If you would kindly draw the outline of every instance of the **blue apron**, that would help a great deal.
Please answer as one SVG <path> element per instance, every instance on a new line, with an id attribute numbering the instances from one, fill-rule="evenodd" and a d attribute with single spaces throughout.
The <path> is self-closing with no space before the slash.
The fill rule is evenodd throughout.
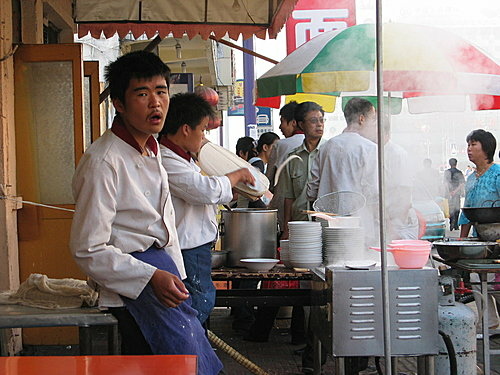
<path id="1" fill-rule="evenodd" d="M 169 308 L 160 303 L 156 297 L 149 282 L 137 299 L 134 300 L 121 296 L 129 312 L 135 319 L 151 349 L 154 354 L 164 354 L 197 355 L 198 375 L 217 375 L 224 366 L 214 352 L 197 317 L 197 311 L 191 307 L 191 297 L 175 308 Z M 177 267 L 170 256 L 162 249 L 151 247 L 147 251 L 130 253 L 135 258 L 180 277 Z"/>

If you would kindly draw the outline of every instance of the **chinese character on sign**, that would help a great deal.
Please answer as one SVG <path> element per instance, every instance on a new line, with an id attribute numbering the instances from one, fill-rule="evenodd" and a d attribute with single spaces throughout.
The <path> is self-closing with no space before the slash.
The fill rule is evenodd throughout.
<path id="1" fill-rule="evenodd" d="M 355 0 L 299 0 L 291 16 L 286 23 L 287 43 L 287 53 L 289 54 L 301 45 L 322 32 L 345 28 L 356 24 L 355 9 Z"/>

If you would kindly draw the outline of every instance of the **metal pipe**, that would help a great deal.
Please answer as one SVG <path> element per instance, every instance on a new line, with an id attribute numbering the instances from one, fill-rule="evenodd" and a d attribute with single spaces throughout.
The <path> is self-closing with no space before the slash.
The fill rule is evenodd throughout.
<path id="1" fill-rule="evenodd" d="M 238 50 L 255 57 L 259 58 L 263 60 L 274 64 L 278 64 L 278 61 L 258 53 L 254 51 L 240 46 L 230 42 L 223 39 L 219 39 L 212 35 L 208 38 L 217 42 Z"/>
<path id="2" fill-rule="evenodd" d="M 250 55 L 245 53 L 243 57 L 244 77 L 244 110 L 245 132 L 245 136 L 250 136 L 250 131 L 249 124 L 256 124 L 256 109 L 253 103 L 253 95 L 255 80 L 254 57 Z M 253 36 L 243 41 L 243 47 L 249 50 L 253 50 L 254 46 L 253 40 Z"/>
<path id="3" fill-rule="evenodd" d="M 376 72 L 377 80 L 377 101 L 378 105 L 377 116 L 378 125 L 377 129 L 378 145 L 378 163 L 379 193 L 379 227 L 381 255 L 381 272 L 383 316 L 384 330 L 384 349 L 386 368 L 386 374 L 392 374 L 391 347 L 390 313 L 389 298 L 389 285 L 387 265 L 387 252 L 385 240 L 384 223 L 385 219 L 384 194 L 385 190 L 384 157 L 384 139 L 383 114 L 384 110 L 383 67 L 383 49 L 382 26 L 382 0 L 376 0 L 376 53 L 377 67 Z"/>

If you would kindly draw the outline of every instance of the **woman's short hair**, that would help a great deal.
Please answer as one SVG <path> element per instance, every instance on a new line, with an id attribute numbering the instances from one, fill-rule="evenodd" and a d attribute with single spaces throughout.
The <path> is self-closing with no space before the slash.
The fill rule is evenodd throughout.
<path id="1" fill-rule="evenodd" d="M 248 159 L 253 158 L 251 157 L 257 156 L 255 140 L 252 137 L 246 136 L 238 139 L 236 146 L 236 153 L 239 157 L 241 152 L 242 153 L 248 153 Z"/>
<path id="2" fill-rule="evenodd" d="M 280 138 L 279 137 L 276 133 L 272 132 L 264 132 L 266 133 L 262 133 L 258 140 L 256 148 L 257 153 L 259 153 L 263 151 L 263 146 L 266 145 L 271 145 L 276 141 Z"/>
<path id="3" fill-rule="evenodd" d="M 467 143 L 474 141 L 481 143 L 482 149 L 486 154 L 488 160 L 491 164 L 494 158 L 494 154 L 496 149 L 496 140 L 492 133 L 489 132 L 482 129 L 476 129 L 467 135 L 466 140 Z"/>

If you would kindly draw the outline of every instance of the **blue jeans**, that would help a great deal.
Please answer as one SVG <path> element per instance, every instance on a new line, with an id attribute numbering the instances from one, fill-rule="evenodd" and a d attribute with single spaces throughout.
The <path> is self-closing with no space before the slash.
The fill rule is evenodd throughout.
<path id="1" fill-rule="evenodd" d="M 215 354 L 206 336 L 203 328 L 196 318 L 197 313 L 190 305 L 190 298 L 174 308 L 168 308 L 159 302 L 149 282 L 136 300 L 134 300 L 121 296 L 128 310 L 135 320 L 150 347 L 153 354 L 185 354 L 198 355 L 198 375 L 217 375 L 224 366 Z M 130 253 L 135 258 L 169 272 L 179 277 L 177 268 L 171 257 L 162 249 L 152 247 L 146 251 Z"/>
<path id="2" fill-rule="evenodd" d="M 213 309 L 215 302 L 216 289 L 211 278 L 211 253 L 212 241 L 203 245 L 190 249 L 183 249 L 182 252 L 187 277 L 184 282 L 191 295 L 192 303 L 192 307 L 198 311 L 198 320 L 203 324 L 209 316 Z"/>

